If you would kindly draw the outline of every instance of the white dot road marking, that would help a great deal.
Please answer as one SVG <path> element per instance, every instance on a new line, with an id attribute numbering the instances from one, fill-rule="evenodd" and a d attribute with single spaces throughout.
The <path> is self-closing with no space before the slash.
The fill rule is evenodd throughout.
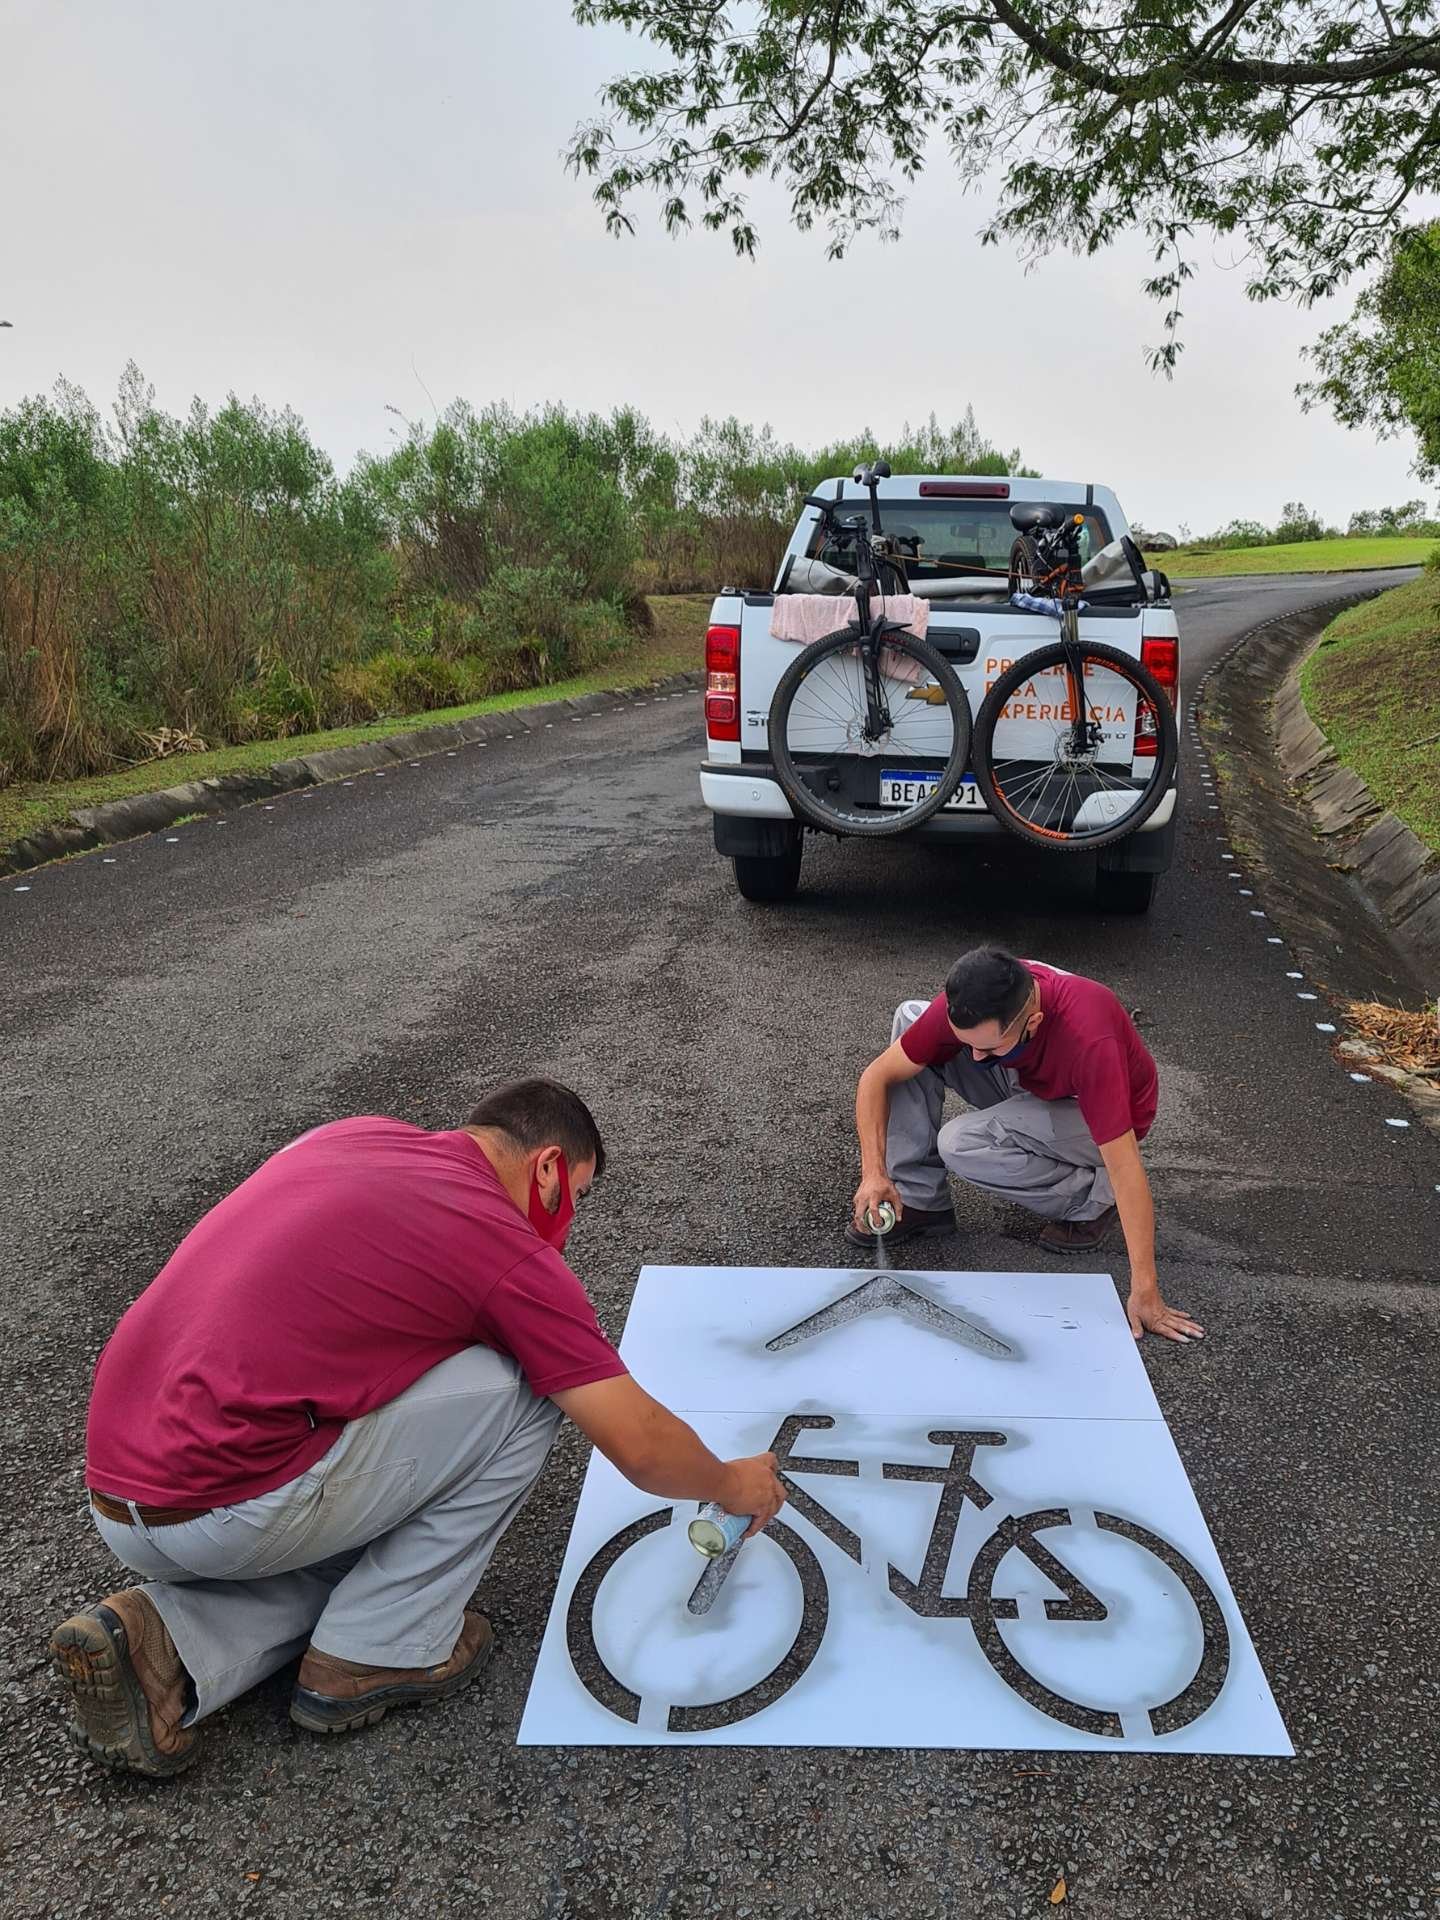
<path id="1" fill-rule="evenodd" d="M 1325 1033 L 1335 1033 L 1337 1029 L 1332 1023 L 1316 1022 L 1316 1030 Z"/>
<path id="2" fill-rule="evenodd" d="M 446 750 L 446 757 L 456 757 L 458 750 Z"/>
<path id="3" fill-rule="evenodd" d="M 1249 911 L 1252 917 L 1258 917 L 1262 918 L 1266 917 L 1264 910 L 1250 909 Z"/>
<path id="4" fill-rule="evenodd" d="M 1233 861 L 1234 857 L 1234 854 L 1230 852 L 1225 852 L 1220 855 L 1222 861 Z"/>
<path id="5" fill-rule="evenodd" d="M 116 864 L 117 862 L 115 857 L 103 857 L 102 862 L 104 864 Z"/>
<path id="6" fill-rule="evenodd" d="M 1386 1117 L 1385 1124 L 1390 1127 L 1401 1129 L 1408 1129 L 1410 1123 L 1408 1119 L 1390 1117 Z"/>
<path id="7" fill-rule="evenodd" d="M 1241 887 L 1239 897 L 1253 897 L 1253 890 Z"/>
<path id="8" fill-rule="evenodd" d="M 29 884 L 13 887 L 12 892 L 17 893 L 27 893 L 32 890 Z"/>
<path id="9" fill-rule="evenodd" d="M 1303 1001 L 1314 1001 L 1318 1000 L 1318 995 L 1312 992 L 1302 991 L 1297 993 L 1297 998 Z"/>
<path id="10" fill-rule="evenodd" d="M 1355 1071 L 1351 1071 L 1349 1077 L 1353 1082 L 1362 1083 L 1370 1083 L 1373 1077 L 1363 1072 Z M 1437 1187 L 1437 1191 L 1440 1191 L 1440 1187 Z"/>
<path id="11" fill-rule="evenodd" d="M 1277 945 L 1283 944 L 1281 937 L 1275 936 L 1266 936 L 1266 943 Z"/>
<path id="12" fill-rule="evenodd" d="M 178 844 L 179 842 L 177 836 L 167 836 L 165 844 Z"/>

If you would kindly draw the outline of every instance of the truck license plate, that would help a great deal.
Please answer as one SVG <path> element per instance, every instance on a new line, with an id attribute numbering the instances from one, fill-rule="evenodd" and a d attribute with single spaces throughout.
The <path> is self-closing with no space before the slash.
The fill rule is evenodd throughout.
<path id="1" fill-rule="evenodd" d="M 935 772 L 911 770 L 882 770 L 880 776 L 880 803 L 882 807 L 899 808 L 916 805 L 938 784 L 940 776 Z M 946 802 L 943 811 L 962 810 L 984 810 L 985 803 L 973 776 L 967 773 L 955 791 Z"/>

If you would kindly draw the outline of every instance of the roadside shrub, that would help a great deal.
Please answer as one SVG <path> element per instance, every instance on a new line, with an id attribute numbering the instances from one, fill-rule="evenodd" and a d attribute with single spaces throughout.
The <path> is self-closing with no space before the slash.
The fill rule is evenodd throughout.
<path id="1" fill-rule="evenodd" d="M 477 601 L 477 612 L 498 678 L 492 692 L 526 688 L 586 671 L 622 650 L 627 638 L 623 613 L 616 603 L 581 598 L 581 583 L 559 566 L 531 567 L 508 565 L 499 569 Z"/>
<path id="2" fill-rule="evenodd" d="M 231 395 L 215 410 L 196 400 L 182 417 L 165 413 L 134 366 L 128 367 L 110 420 L 68 384 L 0 414 L 0 782 L 77 776 L 201 742 L 216 746 L 458 704 L 590 670 L 654 624 L 645 594 L 767 583 L 774 577 L 802 492 L 879 454 L 899 471 L 1024 472 L 981 434 L 970 410 L 951 428 L 931 420 L 884 443 L 869 433 L 810 452 L 736 419 L 705 420 L 689 439 L 663 435 L 633 408 L 607 415 L 453 404 L 434 424 L 406 423 L 388 454 L 362 457 L 343 479 L 294 413 Z"/>

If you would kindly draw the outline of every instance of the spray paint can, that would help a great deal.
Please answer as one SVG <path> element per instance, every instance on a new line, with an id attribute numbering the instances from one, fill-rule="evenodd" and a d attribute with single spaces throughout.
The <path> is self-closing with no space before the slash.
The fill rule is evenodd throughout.
<path id="1" fill-rule="evenodd" d="M 719 1503 L 711 1502 L 701 1507 L 697 1516 L 688 1526 L 688 1538 L 697 1551 L 709 1559 L 715 1559 L 736 1549 L 752 1523 L 752 1517 L 728 1514 Z"/>
<path id="2" fill-rule="evenodd" d="M 877 1270 L 883 1266 L 884 1238 L 896 1225 L 896 1213 L 889 1201 L 882 1201 L 877 1209 L 873 1211 L 867 1207 L 864 1216 L 864 1224 L 874 1236 L 875 1246 L 875 1265 Z"/>

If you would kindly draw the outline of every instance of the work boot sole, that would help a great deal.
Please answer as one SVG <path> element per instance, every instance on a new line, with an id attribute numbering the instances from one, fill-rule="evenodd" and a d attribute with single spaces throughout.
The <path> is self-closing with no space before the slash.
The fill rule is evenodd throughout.
<path id="1" fill-rule="evenodd" d="M 488 1662 L 495 1645 L 493 1638 L 485 1641 L 467 1666 L 443 1682 L 418 1682 L 393 1684 L 345 1700 L 296 1686 L 290 1708 L 290 1719 L 305 1730 L 321 1734 L 338 1734 L 367 1727 L 380 1721 L 393 1706 L 438 1704 L 464 1690 L 478 1677 Z"/>
<path id="2" fill-rule="evenodd" d="M 131 1662 L 125 1624 L 110 1608 L 101 1606 L 63 1622 L 50 1639 L 50 1651 L 56 1672 L 72 1700 L 75 1718 L 66 1731 L 73 1743 L 101 1764 L 116 1771 L 130 1771 L 153 1778 L 170 1778 L 188 1768 L 198 1755 L 198 1742 L 194 1740 L 179 1754 L 164 1754 L 155 1744 L 151 1728 L 149 1703 Z"/>

